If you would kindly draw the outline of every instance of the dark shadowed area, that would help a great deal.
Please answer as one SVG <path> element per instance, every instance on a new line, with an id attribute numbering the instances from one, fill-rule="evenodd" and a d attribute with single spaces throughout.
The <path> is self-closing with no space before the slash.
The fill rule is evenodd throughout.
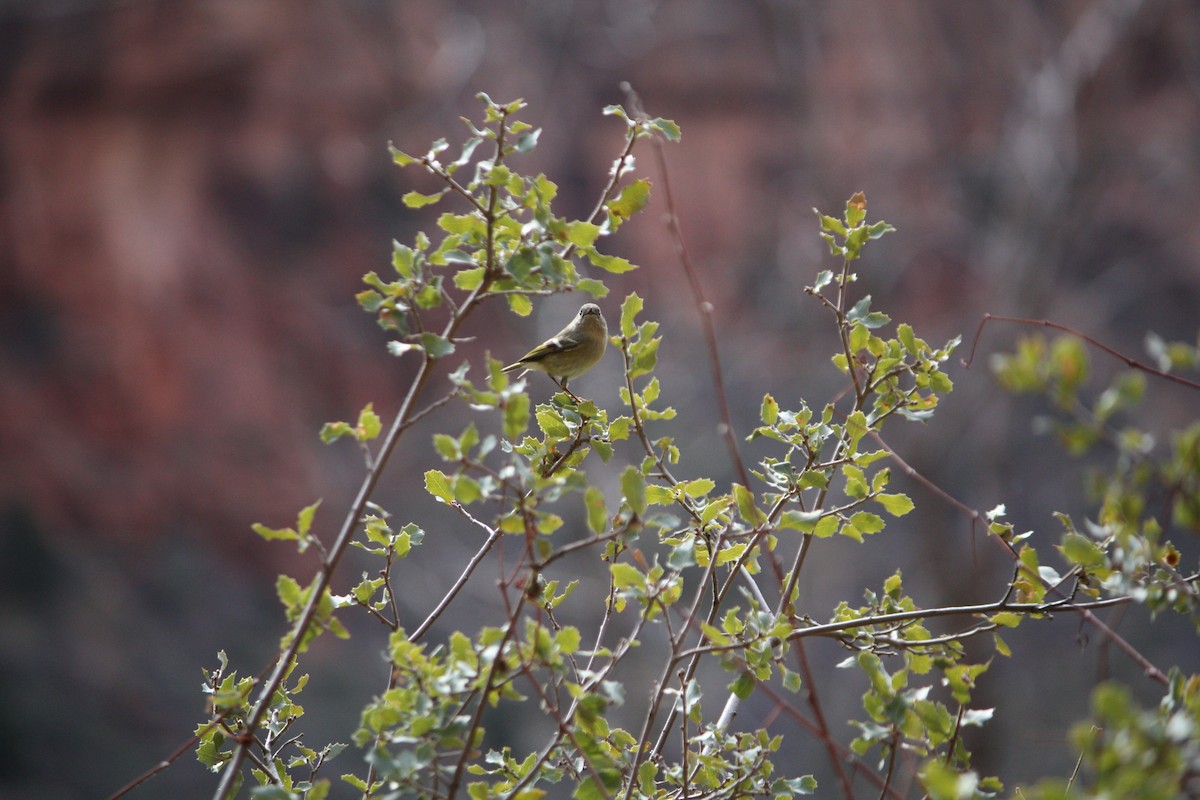
<path id="1" fill-rule="evenodd" d="M 832 263 L 811 209 L 838 214 L 855 190 L 898 231 L 871 247 L 859 271 L 875 305 L 937 344 L 961 332 L 968 347 L 984 312 L 1057 320 L 1140 357 L 1146 332 L 1195 343 L 1200 309 L 1200 4 L 1167 0 L 1086 0 L 993 2 L 718 0 L 472 2 L 468 0 L 11 0 L 0 5 L 0 797 L 102 798 L 179 747 L 206 716 L 200 674 L 223 648 L 244 675 L 264 669 L 285 626 L 273 585 L 280 571 L 307 581 L 312 561 L 253 535 L 250 524 L 291 525 L 299 508 L 324 497 L 316 529 L 334 530 L 364 471 L 353 444 L 321 445 L 316 433 L 326 420 L 353 419 L 368 401 L 389 421 L 414 367 L 384 350 L 388 338 L 354 302 L 365 272 L 389 269 L 391 243 L 433 228 L 434 213 L 405 208 L 400 196 L 429 183 L 391 163 L 387 144 L 422 153 L 435 138 L 465 139 L 461 116 L 479 118 L 478 91 L 502 101 L 523 97 L 542 138 L 520 167 L 558 182 L 562 210 L 581 216 L 592 206 L 622 145 L 622 124 L 600 113 L 630 81 L 650 114 L 678 122 L 684 138 L 666 151 L 683 234 L 715 313 L 735 429 L 742 436 L 756 423 L 763 393 L 820 408 L 843 388 L 829 360 L 835 328 L 803 288 Z M 974 366 L 950 370 L 957 389 L 930 423 L 908 425 L 889 443 L 915 468 L 973 509 L 1008 503 L 1016 525 L 1049 545 L 1061 532 L 1051 512 L 1088 513 L 1077 463 L 1028 424 L 1044 407 L 999 393 L 986 362 L 1030 330 L 987 327 Z M 1097 679 L 1138 671 L 1070 617 L 1023 626 L 1008 644 L 1026 658 L 994 662 L 975 701 L 1007 708 L 971 740 L 981 766 L 1015 783 L 1072 769 L 1065 728 L 1083 715 Z M 816 619 L 902 568 L 908 591 L 928 605 L 992 600 L 1008 576 L 1006 562 L 958 510 L 914 482 L 896 480 L 918 505 L 869 548 L 841 539 L 815 549 L 800 595 Z M 642 269 L 608 279 L 610 325 L 626 292 L 637 291 L 664 330 L 658 373 L 679 418 L 663 427 L 686 454 L 679 474 L 735 479 L 721 435 L 699 320 L 664 222 L 660 179 L 648 148 L 637 165 L 656 185 L 649 207 L 605 245 Z M 426 544 L 397 587 L 408 625 L 418 625 L 476 547 L 480 531 L 429 500 L 419 476 L 437 463 L 431 433 L 462 428 L 471 412 L 459 403 L 406 438 L 385 474 L 380 501 L 427 530 Z M 350 614 L 351 641 L 321 640 L 307 658 L 306 735 L 315 743 L 349 739 L 363 705 L 387 680 L 378 624 Z M 525 320 L 493 305 L 453 359 L 514 358 L 567 321 L 580 298 L 548 298 Z M 1152 659 L 1196 662 L 1200 648 L 1188 625 L 1130 610 L 1111 622 Z M 833 644 L 809 646 L 830 721 L 860 715 L 861 676 L 828 668 L 846 655 Z M 207 797 L 216 781 L 188 754 L 132 797 Z M 441 627 L 486 625 L 495 573 L 483 571 Z M 1196 394 L 1155 390 L 1147 417 L 1166 428 L 1196 417 Z M 608 408 L 619 405 L 617 355 L 571 385 Z M 771 729 L 788 735 L 789 758 L 821 777 L 822 747 L 780 716 Z M 523 747 L 520 720 L 495 719 L 488 736 Z M 601 565 L 585 562 L 583 596 L 603 597 Z M 756 728 L 772 708 L 757 694 L 738 719 Z M 352 557 L 335 589 L 345 592 L 362 570 Z M 543 376 L 533 377 L 535 402 L 551 391 Z M 1101 380 L 1122 366 L 1096 357 Z M 342 771 L 357 769 L 361 752 L 348 749 Z M 1178 542 L 1194 561 L 1195 533 Z"/>

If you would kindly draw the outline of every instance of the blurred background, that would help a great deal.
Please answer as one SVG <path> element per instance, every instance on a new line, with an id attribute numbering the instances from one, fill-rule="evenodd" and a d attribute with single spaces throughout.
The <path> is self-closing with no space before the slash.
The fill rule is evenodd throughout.
<path id="1" fill-rule="evenodd" d="M 840 390 L 831 320 L 802 290 L 819 269 L 834 266 L 817 233 L 813 207 L 838 215 L 854 190 L 899 231 L 868 248 L 860 284 L 879 308 L 935 344 L 962 332 L 968 345 L 983 312 L 1052 319 L 1078 328 L 1129 354 L 1142 355 L 1145 333 L 1196 342 L 1200 287 L 1200 4 L 1170 0 L 995 1 L 571 0 L 312 0 L 8 0 L 0 4 L 0 797 L 102 798 L 182 744 L 205 713 L 201 673 L 223 648 L 244 675 L 263 669 L 283 628 L 273 577 L 284 570 L 307 582 L 311 563 L 252 534 L 249 524 L 291 525 L 299 508 L 323 496 L 316 529 L 331 537 L 364 471 L 353 445 L 322 446 L 315 435 L 323 421 L 354 418 L 368 401 L 389 421 L 413 366 L 386 354 L 386 337 L 353 301 L 365 272 L 388 269 L 392 239 L 408 241 L 442 209 L 409 211 L 399 199 L 421 179 L 392 165 L 386 143 L 420 154 L 435 138 L 465 139 L 461 116 L 479 118 L 477 92 L 529 102 L 524 118 L 545 129 L 537 150 L 516 164 L 558 182 L 562 214 L 591 210 L 624 132 L 601 108 L 625 100 L 618 83 L 631 81 L 650 114 L 676 120 L 684 137 L 666 153 L 684 235 L 716 317 L 737 434 L 752 428 L 763 393 L 820 407 Z M 896 427 L 889 442 L 916 468 L 974 509 L 1007 503 L 1014 522 L 1047 548 L 1061 535 L 1051 511 L 1087 515 L 1080 468 L 1029 425 L 1043 404 L 999 395 L 986 360 L 1031 331 L 988 327 L 974 367 L 950 369 L 957 388 L 931 423 Z M 1155 688 L 1070 616 L 1010 635 L 1018 659 L 994 661 L 975 702 L 1003 710 L 971 743 L 981 768 L 1013 783 L 1072 770 L 1066 732 L 1101 677 L 1125 677 L 1151 703 Z M 814 549 L 801 598 L 816 619 L 899 568 L 922 606 L 995 599 L 1010 568 L 960 513 L 920 486 L 896 479 L 918 506 L 868 547 L 832 540 Z M 731 480 L 696 315 L 664 224 L 660 177 L 646 148 L 637 164 L 656 186 L 649 208 L 605 245 L 643 268 L 610 281 L 609 323 L 627 291 L 638 291 L 665 328 L 658 375 L 680 418 L 662 428 L 686 453 L 679 474 Z M 478 530 L 426 502 L 417 475 L 436 464 L 430 433 L 460 430 L 471 415 L 461 404 L 408 436 L 386 473 L 380 501 L 429 533 L 398 587 L 411 629 L 478 545 Z M 304 666 L 316 675 L 304 697 L 309 744 L 349 738 L 363 704 L 385 684 L 380 625 L 350 617 L 351 642 L 320 642 Z M 515 357 L 566 322 L 580 298 L 547 299 L 525 320 L 496 305 L 475 322 L 486 339 L 451 358 Z M 1191 626 L 1131 609 L 1112 624 L 1160 664 L 1200 662 Z M 846 655 L 832 645 L 809 646 L 830 720 L 860 716 L 861 675 L 828 669 Z M 189 753 L 132 797 L 206 796 L 215 784 Z M 1195 418 L 1197 395 L 1153 383 L 1147 418 L 1164 430 Z M 823 750 L 781 717 L 770 729 L 790 735 L 780 768 L 825 778 Z M 478 577 L 442 629 L 478 625 L 495 603 L 494 571 Z M 618 357 L 572 385 L 615 410 Z M 369 564 L 350 561 L 334 586 L 344 592 Z M 758 727 L 771 709 L 752 701 L 738 723 Z M 330 772 L 361 771 L 360 753 L 348 750 Z M 1194 564 L 1195 533 L 1171 531 L 1177 541 Z M 1121 365 L 1096 359 L 1099 387 Z M 532 377 L 534 402 L 549 396 L 549 382 Z"/>

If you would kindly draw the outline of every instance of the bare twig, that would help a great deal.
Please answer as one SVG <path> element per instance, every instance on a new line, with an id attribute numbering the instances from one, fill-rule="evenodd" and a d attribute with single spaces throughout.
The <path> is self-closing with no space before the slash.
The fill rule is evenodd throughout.
<path id="1" fill-rule="evenodd" d="M 470 560 L 456 581 L 418 628 L 409 635 L 408 640 L 414 643 L 422 639 L 435 622 L 454 600 L 465 585 L 475 570 L 502 535 L 498 528 L 493 528 L 474 518 L 461 504 L 456 502 L 451 505 L 472 522 L 488 532 L 488 537 Z"/>
<path id="2" fill-rule="evenodd" d="M 1053 321 L 997 315 L 985 313 L 977 328 L 969 357 L 961 362 L 964 367 L 969 367 L 973 362 L 976 348 L 986 324 L 992 320 L 1030 326 L 1046 327 L 1063 331 L 1080 339 L 1124 363 L 1129 367 L 1190 388 L 1200 390 L 1200 383 L 1152 367 L 1122 353 L 1086 334 L 1073 328 Z"/>

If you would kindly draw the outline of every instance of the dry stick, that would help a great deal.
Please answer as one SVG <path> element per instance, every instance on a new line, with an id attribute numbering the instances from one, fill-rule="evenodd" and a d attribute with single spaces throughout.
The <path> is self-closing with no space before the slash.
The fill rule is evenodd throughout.
<path id="1" fill-rule="evenodd" d="M 1082 332 L 1065 325 L 1044 319 L 1040 320 L 1035 319 L 997 315 L 985 313 L 978 326 L 969 357 L 960 363 L 965 367 L 969 367 L 974 359 L 976 349 L 984 327 L 991 320 L 1031 326 L 1047 327 L 1063 331 L 1076 337 L 1123 362 L 1129 367 L 1190 388 L 1200 390 L 1200 383 L 1151 367 L 1123 354 Z"/>

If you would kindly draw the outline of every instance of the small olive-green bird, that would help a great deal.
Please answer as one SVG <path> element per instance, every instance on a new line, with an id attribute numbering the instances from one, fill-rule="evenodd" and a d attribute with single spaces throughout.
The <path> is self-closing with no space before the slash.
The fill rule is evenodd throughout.
<path id="1" fill-rule="evenodd" d="M 582 306 L 573 320 L 558 333 L 538 346 L 514 363 L 502 368 L 505 373 L 519 369 L 544 371 L 565 391 L 575 397 L 567 388 L 568 380 L 583 374 L 592 368 L 603 356 L 608 341 L 607 324 L 597 304 L 589 303 Z"/>

